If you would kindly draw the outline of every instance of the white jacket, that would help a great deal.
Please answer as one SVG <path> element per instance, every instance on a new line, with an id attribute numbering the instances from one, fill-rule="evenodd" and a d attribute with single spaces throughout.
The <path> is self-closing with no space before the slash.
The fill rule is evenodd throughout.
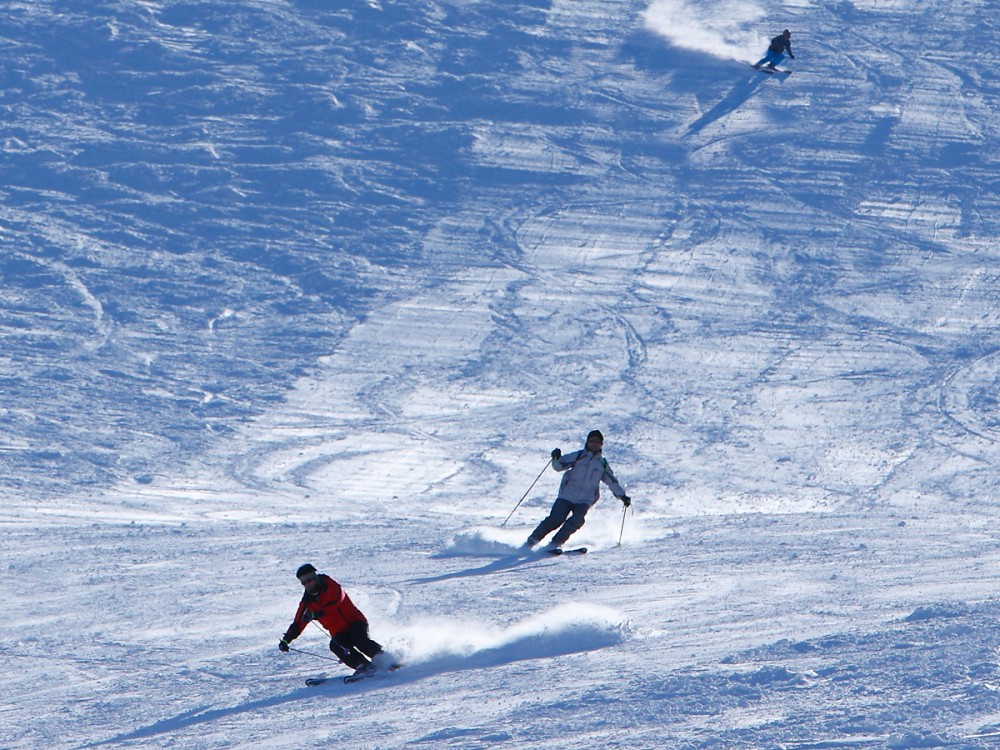
<path id="1" fill-rule="evenodd" d="M 601 482 L 605 483 L 618 498 L 627 494 L 619 483 L 607 462 L 599 452 L 593 453 L 583 449 L 552 460 L 552 467 L 558 472 L 567 472 L 562 479 L 559 491 L 558 498 L 577 504 L 583 503 L 592 507 L 599 499 Z"/>

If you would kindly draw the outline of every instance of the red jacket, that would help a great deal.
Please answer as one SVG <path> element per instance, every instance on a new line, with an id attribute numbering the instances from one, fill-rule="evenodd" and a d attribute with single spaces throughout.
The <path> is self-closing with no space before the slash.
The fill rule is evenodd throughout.
<path id="1" fill-rule="evenodd" d="M 299 636 L 311 620 L 316 619 L 333 637 L 346 630 L 355 622 L 367 622 L 366 618 L 354 604 L 338 582 L 323 573 L 318 576 L 319 583 L 316 594 L 305 593 L 299 604 L 294 620 L 287 630 L 283 638 L 287 644 Z"/>

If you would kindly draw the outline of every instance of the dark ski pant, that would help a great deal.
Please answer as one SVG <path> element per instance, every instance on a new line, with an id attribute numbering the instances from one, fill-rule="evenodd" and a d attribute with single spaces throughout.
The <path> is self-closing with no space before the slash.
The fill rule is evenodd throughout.
<path id="1" fill-rule="evenodd" d="M 382 652 L 382 646 L 370 638 L 368 622 L 359 621 L 351 624 L 349 628 L 334 635 L 330 642 L 329 648 L 344 664 L 353 669 L 370 664 L 370 659 Z"/>
<path id="2" fill-rule="evenodd" d="M 780 64 L 785 58 L 784 54 L 779 52 L 778 53 L 768 50 L 767 54 L 762 59 L 755 63 L 754 67 L 759 67 L 765 64 L 765 63 L 774 66 Z"/>
<path id="3" fill-rule="evenodd" d="M 585 518 L 590 506 L 585 503 L 573 503 L 561 498 L 555 501 L 549 515 L 536 528 L 530 536 L 534 539 L 540 541 L 551 532 L 561 525 L 560 529 L 552 540 L 552 544 L 562 546 L 571 536 L 585 524 Z"/>

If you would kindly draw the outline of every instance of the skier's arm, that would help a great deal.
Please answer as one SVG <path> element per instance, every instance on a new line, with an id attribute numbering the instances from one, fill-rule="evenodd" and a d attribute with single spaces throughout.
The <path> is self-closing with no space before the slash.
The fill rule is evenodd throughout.
<path id="1" fill-rule="evenodd" d="M 302 632 L 305 628 L 308 622 L 303 616 L 306 611 L 305 602 L 300 602 L 293 621 L 286 630 L 285 634 L 281 638 L 281 643 L 288 644 L 295 640 Z"/>
<path id="2" fill-rule="evenodd" d="M 615 496 L 621 499 L 627 497 L 626 491 L 624 489 L 620 484 L 612 471 L 610 466 L 605 463 L 604 472 L 601 479 L 611 490 Z"/>
<path id="3" fill-rule="evenodd" d="M 570 454 L 555 456 L 556 451 L 553 450 L 552 467 L 555 471 L 560 472 L 570 469 L 577 461 L 582 451 L 577 451 Z"/>
<path id="4" fill-rule="evenodd" d="M 280 651 L 285 652 L 289 651 L 289 644 L 296 639 L 301 632 L 301 629 L 296 629 L 296 623 L 293 623 L 286 631 L 279 641 L 278 647 Z"/>
<path id="5" fill-rule="evenodd" d="M 296 623 L 292 623 L 286 631 L 280 640 L 285 644 L 289 644 L 297 638 L 301 634 L 302 628 Z"/>

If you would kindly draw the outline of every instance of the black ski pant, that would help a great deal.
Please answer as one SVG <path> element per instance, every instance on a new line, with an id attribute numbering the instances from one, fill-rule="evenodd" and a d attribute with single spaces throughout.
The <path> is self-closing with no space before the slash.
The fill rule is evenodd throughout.
<path id="1" fill-rule="evenodd" d="M 334 634 L 329 646 L 330 650 L 346 665 L 354 669 L 370 664 L 371 659 L 383 651 L 382 646 L 370 638 L 368 622 L 359 621 L 351 624 L 347 629 Z"/>
<path id="2" fill-rule="evenodd" d="M 572 503 L 567 500 L 560 498 L 555 501 L 549 514 L 536 528 L 530 536 L 534 539 L 540 541 L 558 527 L 562 526 L 552 540 L 553 544 L 561 546 L 568 540 L 570 536 L 582 527 L 585 522 L 585 518 L 590 506 L 585 503 Z"/>

